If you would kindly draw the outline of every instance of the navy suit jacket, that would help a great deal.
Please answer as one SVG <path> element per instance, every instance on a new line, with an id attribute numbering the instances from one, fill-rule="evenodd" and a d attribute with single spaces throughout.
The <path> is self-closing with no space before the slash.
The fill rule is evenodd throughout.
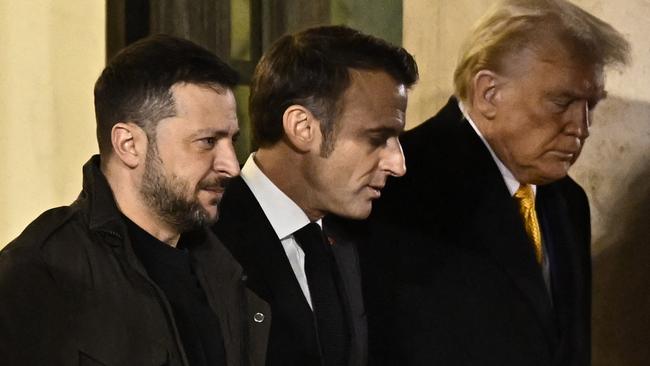
<path id="1" fill-rule="evenodd" d="M 376 203 L 366 228 L 367 239 L 360 248 L 370 339 L 370 360 L 373 365 L 496 365 L 500 366 L 563 365 L 588 366 L 590 362 L 591 273 L 589 208 L 585 192 L 569 177 L 537 188 L 536 206 L 550 263 L 551 294 L 547 289 L 516 206 L 489 151 L 463 116 L 455 99 L 451 98 L 447 105 L 435 116 L 401 137 L 408 171 L 403 178 L 390 181 L 381 199 Z"/>
<path id="2" fill-rule="evenodd" d="M 214 228 L 218 236 L 242 266 L 247 276 L 247 286 L 271 305 L 272 318 L 266 364 L 270 366 L 303 366 L 320 365 L 317 336 L 313 315 L 294 274 L 281 243 L 261 207 L 248 187 L 241 177 L 237 177 L 231 182 L 223 196 L 220 207 L 220 217 Z M 333 243 L 332 249 L 339 271 L 345 294 L 343 300 L 350 330 L 349 366 L 364 366 L 367 362 L 367 327 L 363 302 L 357 249 L 353 238 L 347 234 L 343 223 L 336 219 L 326 217 L 323 222 L 324 231 Z"/>

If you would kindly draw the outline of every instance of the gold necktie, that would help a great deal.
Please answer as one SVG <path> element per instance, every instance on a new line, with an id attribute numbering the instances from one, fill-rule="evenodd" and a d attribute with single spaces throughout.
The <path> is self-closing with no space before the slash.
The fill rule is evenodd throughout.
<path id="1" fill-rule="evenodd" d="M 522 184 L 514 195 L 515 199 L 518 201 L 520 214 L 522 217 L 525 225 L 525 229 L 534 246 L 537 261 L 541 264 L 543 259 L 543 255 L 541 235 L 540 229 L 535 209 L 535 200 L 533 191 L 531 185 L 526 184 Z"/>

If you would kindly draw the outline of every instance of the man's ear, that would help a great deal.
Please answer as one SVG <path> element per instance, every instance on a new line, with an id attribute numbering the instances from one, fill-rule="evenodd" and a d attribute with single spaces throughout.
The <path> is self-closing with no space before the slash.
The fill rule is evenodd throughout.
<path id="1" fill-rule="evenodd" d="M 148 139 L 143 129 L 131 122 L 118 122 L 113 127 L 111 131 L 111 140 L 114 153 L 125 165 L 132 169 L 136 168 L 139 164 L 143 163 L 146 156 Z"/>
<path id="2" fill-rule="evenodd" d="M 498 83 L 500 76 L 494 72 L 489 70 L 481 70 L 474 76 L 473 80 L 472 109 L 479 113 L 486 119 L 491 120 L 496 116 L 498 102 L 500 97 L 499 82 Z"/>
<path id="3" fill-rule="evenodd" d="M 283 125 L 284 133 L 289 143 L 296 149 L 302 152 L 306 152 L 314 148 L 314 143 L 319 143 L 318 135 L 320 132 L 320 123 L 308 109 L 301 105 L 292 105 L 287 108 L 283 115 Z"/>

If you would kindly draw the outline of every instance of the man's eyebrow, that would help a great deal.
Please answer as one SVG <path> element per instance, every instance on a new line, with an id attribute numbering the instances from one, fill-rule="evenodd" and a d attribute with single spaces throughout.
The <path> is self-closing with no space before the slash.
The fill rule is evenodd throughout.
<path id="1" fill-rule="evenodd" d="M 574 99 L 578 99 L 582 98 L 582 96 L 572 91 L 564 90 L 559 90 L 561 91 L 555 90 L 557 91 L 549 91 L 545 94 L 549 97 L 553 98 Z"/>
<path id="2" fill-rule="evenodd" d="M 393 127 L 384 126 L 380 127 L 377 127 L 371 128 L 364 130 L 364 132 L 369 133 L 384 134 L 388 135 L 395 134 L 399 134 L 402 132 L 402 128 L 397 126 Z"/>
<path id="3" fill-rule="evenodd" d="M 190 136 L 195 139 L 196 137 L 203 136 L 203 137 L 208 136 L 218 138 L 227 137 L 231 135 L 230 130 L 226 129 L 204 128 L 206 129 L 201 129 L 195 132 Z M 233 135 L 233 139 L 234 138 L 239 136 L 240 131 L 238 128 Z"/>
<path id="4" fill-rule="evenodd" d="M 603 90 L 593 96 L 591 95 L 585 95 L 571 91 L 564 91 L 555 93 L 551 92 L 547 93 L 547 96 L 554 98 L 580 99 L 594 99 L 593 97 L 595 96 L 595 99 L 599 100 L 605 99 L 609 93 L 605 90 Z"/>

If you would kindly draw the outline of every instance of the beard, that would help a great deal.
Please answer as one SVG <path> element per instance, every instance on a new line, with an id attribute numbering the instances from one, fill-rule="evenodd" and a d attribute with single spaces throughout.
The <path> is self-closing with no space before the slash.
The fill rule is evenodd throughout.
<path id="1" fill-rule="evenodd" d="M 149 149 L 145 162 L 145 168 L 140 189 L 140 193 L 146 203 L 160 220 L 173 227 L 180 233 L 201 228 L 212 224 L 216 222 L 218 216 L 212 217 L 198 200 L 198 190 L 206 188 L 225 188 L 228 178 L 218 178 L 200 181 L 195 190 L 191 189 L 188 181 L 174 175 L 167 177 L 164 173 L 161 160 L 155 147 Z M 216 199 L 209 203 L 216 206 L 220 201 Z M 191 193 L 188 199 L 188 191 Z"/>

